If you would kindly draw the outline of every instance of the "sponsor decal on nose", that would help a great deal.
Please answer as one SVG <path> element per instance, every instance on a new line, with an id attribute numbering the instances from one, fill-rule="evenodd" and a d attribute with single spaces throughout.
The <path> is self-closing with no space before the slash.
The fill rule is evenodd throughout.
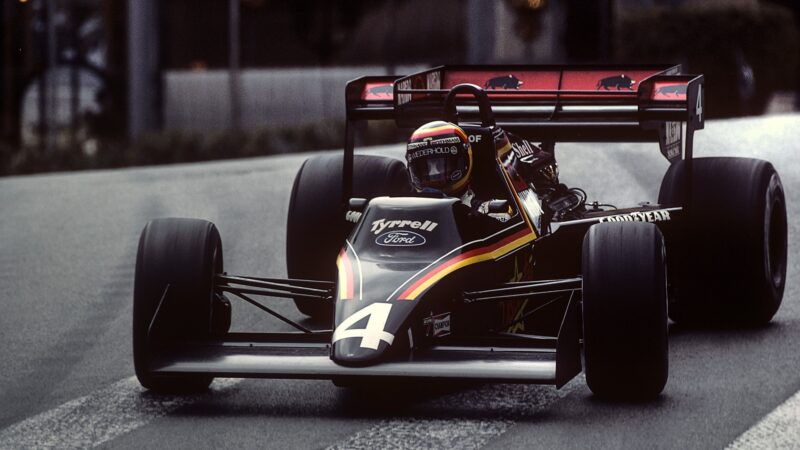
<path id="1" fill-rule="evenodd" d="M 417 229 L 430 232 L 434 230 L 438 225 L 438 223 L 427 220 L 423 222 L 416 220 L 389 220 L 381 218 L 372 222 L 370 231 L 377 235 L 382 234 L 385 230 L 395 228 L 408 228 Z"/>
<path id="2" fill-rule="evenodd" d="M 417 246 L 424 245 L 426 241 L 425 237 L 417 233 L 409 231 L 389 231 L 379 235 L 376 239 L 376 244 L 383 246 L 403 247 L 410 246 Z"/>
<path id="3" fill-rule="evenodd" d="M 440 337 L 449 335 L 451 332 L 451 316 L 450 312 L 425 317 L 423 321 L 426 331 L 426 335 L 429 337 Z"/>

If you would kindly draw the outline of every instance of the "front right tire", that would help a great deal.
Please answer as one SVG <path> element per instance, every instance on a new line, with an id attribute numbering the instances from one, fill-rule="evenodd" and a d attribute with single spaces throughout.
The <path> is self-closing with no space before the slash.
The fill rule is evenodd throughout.
<path id="1" fill-rule="evenodd" d="M 342 153 L 313 156 L 305 161 L 299 170 L 293 184 L 287 220 L 286 256 L 288 278 L 336 282 L 336 258 L 354 224 L 346 221 L 342 195 Z M 354 155 L 352 197 L 369 199 L 380 196 L 397 196 L 408 195 L 410 191 L 405 164 L 393 158 L 369 155 Z M 295 303 L 300 312 L 319 320 L 331 320 L 333 316 L 333 306 L 316 300 L 296 299 Z"/>

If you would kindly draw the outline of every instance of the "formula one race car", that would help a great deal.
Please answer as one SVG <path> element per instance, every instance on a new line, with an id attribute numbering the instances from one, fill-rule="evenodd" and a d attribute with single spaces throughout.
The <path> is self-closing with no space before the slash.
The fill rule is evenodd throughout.
<path id="1" fill-rule="evenodd" d="M 553 384 L 560 388 L 583 369 L 591 392 L 607 398 L 653 398 L 662 392 L 668 376 L 667 320 L 694 325 L 757 325 L 769 322 L 780 306 L 785 284 L 787 240 L 785 198 L 780 178 L 771 163 L 747 158 L 692 158 L 692 134 L 703 127 L 704 77 L 680 74 L 680 66 L 572 67 L 534 66 L 445 66 L 404 77 L 362 77 L 346 86 L 347 123 L 344 154 L 314 155 L 301 166 L 292 188 L 287 227 L 287 280 L 237 276 L 224 272 L 221 239 L 213 223 L 195 219 L 155 219 L 145 226 L 139 243 L 133 304 L 133 346 L 136 375 L 144 387 L 158 391 L 185 391 L 206 388 L 214 376 L 331 379 L 338 385 L 396 379 L 463 379 L 482 382 Z M 553 153 L 555 142 L 653 141 L 671 164 L 662 181 L 657 204 L 620 209 L 586 204 L 584 195 L 573 189 L 553 204 L 516 165 L 526 149 L 497 143 L 498 130 L 504 130 Z M 472 145 L 476 185 L 490 196 L 487 215 L 473 215 L 458 199 L 411 190 L 405 164 L 397 159 L 354 153 L 356 124 L 366 120 L 394 120 L 399 127 L 414 128 L 429 121 L 445 119 L 462 127 Z M 300 330 L 295 333 L 229 333 L 233 297 L 249 302 Z M 330 325 L 314 332 L 256 301 L 253 296 L 293 299 L 300 311 Z M 507 214 L 503 221 L 488 217 L 493 211 Z"/>

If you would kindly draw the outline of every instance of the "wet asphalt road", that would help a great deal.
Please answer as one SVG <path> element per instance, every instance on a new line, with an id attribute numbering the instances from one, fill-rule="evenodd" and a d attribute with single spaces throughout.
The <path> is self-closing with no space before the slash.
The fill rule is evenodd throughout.
<path id="1" fill-rule="evenodd" d="M 655 402 L 643 404 L 609 404 L 592 398 L 582 379 L 576 379 L 561 392 L 547 386 L 508 386 L 436 387 L 417 393 L 392 385 L 366 396 L 337 388 L 325 381 L 245 380 L 154 415 L 135 429 L 115 436 L 103 445 L 117 448 L 198 447 L 318 448 L 332 446 L 382 448 L 394 443 L 403 446 L 519 448 L 722 448 L 800 388 L 800 306 L 798 302 L 798 200 L 800 196 L 800 162 L 796 138 L 800 116 L 772 116 L 763 118 L 711 122 L 696 135 L 695 156 L 750 156 L 771 160 L 782 177 L 787 196 L 790 238 L 788 279 L 783 306 L 769 327 L 744 331 L 701 331 L 670 328 L 670 378 L 663 395 Z M 206 218 L 216 223 L 222 234 L 227 272 L 261 276 L 285 277 L 284 254 L 285 217 L 293 177 L 306 154 L 246 160 L 149 168 L 3 178 L 0 184 L 0 430 L 77 398 L 95 393 L 133 375 L 130 339 L 131 294 L 138 233 L 148 219 L 169 216 Z M 592 145 L 563 145 L 557 148 L 562 182 L 586 189 L 590 198 L 619 205 L 656 200 L 660 179 L 667 166 L 654 144 Z M 243 304 L 234 304 L 234 329 L 285 329 L 283 325 Z M 290 302 L 276 308 L 294 318 L 300 319 Z M 400 157 L 403 149 L 387 148 L 376 151 Z"/>

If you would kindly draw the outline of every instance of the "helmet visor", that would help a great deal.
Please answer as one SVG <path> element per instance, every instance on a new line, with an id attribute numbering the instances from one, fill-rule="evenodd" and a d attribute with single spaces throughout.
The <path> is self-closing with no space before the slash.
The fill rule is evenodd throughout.
<path id="1" fill-rule="evenodd" d="M 440 189 L 448 183 L 448 174 L 454 172 L 458 173 L 459 177 L 461 172 L 454 167 L 447 166 L 455 166 L 453 159 L 445 157 L 428 157 L 426 158 L 420 158 L 410 163 L 411 172 L 418 179 L 414 182 L 419 184 L 419 188 L 426 187 Z"/>

